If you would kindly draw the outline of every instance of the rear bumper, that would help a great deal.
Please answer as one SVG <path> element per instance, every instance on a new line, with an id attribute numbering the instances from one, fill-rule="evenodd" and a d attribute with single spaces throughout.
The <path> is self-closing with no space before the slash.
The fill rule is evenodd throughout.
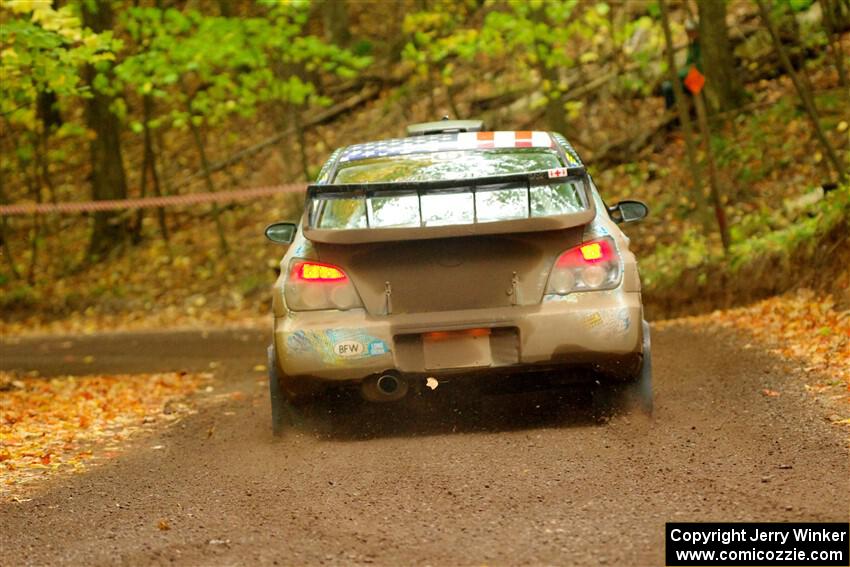
<path id="1" fill-rule="evenodd" d="M 333 381 L 356 381 L 386 370 L 395 369 L 408 374 L 440 375 L 494 368 L 512 371 L 542 367 L 580 365 L 628 360 L 641 352 L 643 311 L 639 292 L 622 292 L 621 288 L 613 291 L 576 293 L 556 300 L 546 300 L 541 305 L 373 317 L 361 310 L 341 312 L 291 312 L 275 319 L 274 338 L 280 368 L 286 376 L 301 376 Z M 421 333 L 468 329 L 472 328 L 495 329 L 490 338 L 493 355 L 487 366 L 438 370 L 428 369 L 422 354 Z"/>

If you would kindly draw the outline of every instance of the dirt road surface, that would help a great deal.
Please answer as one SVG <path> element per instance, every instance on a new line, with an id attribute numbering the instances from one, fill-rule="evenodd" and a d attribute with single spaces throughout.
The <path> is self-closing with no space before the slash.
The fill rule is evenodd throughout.
<path id="1" fill-rule="evenodd" d="M 266 336 L 258 332 L 112 334 L 86 338 L 29 339 L 14 345 L 0 345 L 1 369 L 39 370 L 42 374 L 203 370 L 217 360 L 215 393 L 243 391 L 244 396 L 211 405 L 166 431 L 135 440 L 121 456 L 82 475 L 59 477 L 42 485 L 29 501 L 0 503 L 0 565 L 27 565 L 448 564 L 662 565 L 665 521 L 847 521 L 850 508 L 850 478 L 844 431 L 825 423 L 823 412 L 797 379 L 788 378 L 788 364 L 754 349 L 742 348 L 731 336 L 673 328 L 654 332 L 656 414 L 651 423 L 631 415 L 600 424 L 583 406 L 583 399 L 571 392 L 479 393 L 456 382 L 396 405 L 333 404 L 317 409 L 302 427 L 277 440 L 271 436 L 266 384 L 254 365 L 264 363 Z M 92 364 L 68 362 L 68 355 L 95 357 Z M 763 395 L 765 387 L 782 393 L 777 398 Z M 171 529 L 157 527 L 164 518 Z"/>

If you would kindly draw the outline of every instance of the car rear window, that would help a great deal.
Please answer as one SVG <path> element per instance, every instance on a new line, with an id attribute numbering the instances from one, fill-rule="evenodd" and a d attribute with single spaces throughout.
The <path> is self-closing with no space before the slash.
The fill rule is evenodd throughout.
<path id="1" fill-rule="evenodd" d="M 551 150 L 538 148 L 520 149 L 442 151 L 364 159 L 345 163 L 339 169 L 333 182 L 337 184 L 354 183 L 464 179 L 557 168 L 563 166 L 557 153 Z"/>

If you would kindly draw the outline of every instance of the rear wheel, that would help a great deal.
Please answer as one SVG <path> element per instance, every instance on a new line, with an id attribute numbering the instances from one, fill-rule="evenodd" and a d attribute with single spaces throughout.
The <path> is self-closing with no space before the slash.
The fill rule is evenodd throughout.
<path id="1" fill-rule="evenodd" d="M 624 397 L 627 404 L 631 407 L 639 410 L 648 415 L 652 415 L 653 409 L 653 389 L 651 348 L 650 327 L 646 321 L 643 321 L 643 356 L 641 368 L 635 380 L 626 384 L 624 390 Z"/>
<path id="2" fill-rule="evenodd" d="M 269 387 L 271 407 L 272 425 L 273 435 L 280 436 L 289 427 L 295 426 L 301 421 L 298 409 L 299 401 L 302 405 L 306 398 L 296 397 L 295 394 L 284 388 L 283 377 L 278 367 L 276 353 L 274 345 L 270 345 L 267 350 Z"/>
<path id="3" fill-rule="evenodd" d="M 635 376 L 631 379 L 625 382 L 601 384 L 594 393 L 594 405 L 597 413 L 604 414 L 615 413 L 619 411 L 626 411 L 637 410 L 650 417 L 653 411 L 653 388 L 650 328 L 647 322 L 643 320 L 643 354 L 640 367 Z"/>
<path id="4" fill-rule="evenodd" d="M 267 350 L 267 362 L 271 408 L 272 426 L 273 433 L 276 437 L 282 435 L 287 421 L 285 416 L 287 408 L 283 407 L 287 405 L 280 381 L 280 374 L 277 368 L 277 363 L 274 345 L 270 345 Z"/>

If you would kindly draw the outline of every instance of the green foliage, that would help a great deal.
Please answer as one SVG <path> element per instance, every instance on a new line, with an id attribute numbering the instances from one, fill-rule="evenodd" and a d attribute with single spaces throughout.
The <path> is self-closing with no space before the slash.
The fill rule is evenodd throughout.
<path id="1" fill-rule="evenodd" d="M 88 96 L 87 87 L 82 83 L 81 70 L 85 64 L 98 64 L 113 60 L 122 43 L 114 38 L 110 32 L 97 34 L 83 27 L 73 5 L 67 5 L 57 10 L 52 8 L 49 2 L 32 2 L 9 0 L 0 6 L 3 23 L 0 27 L 0 74 L 3 78 L 0 86 L 0 113 L 11 125 L 33 130 L 37 129 L 36 102 L 39 93 L 50 92 L 62 97 Z"/>
<path id="2" fill-rule="evenodd" d="M 565 72 L 580 65 L 596 63 L 609 53 L 612 46 L 621 46 L 625 55 L 636 63 L 637 73 L 627 73 L 620 79 L 627 90 L 646 91 L 654 83 L 646 77 L 650 70 L 655 77 L 662 71 L 654 61 L 663 46 L 662 35 L 656 19 L 644 16 L 615 25 L 609 15 L 611 8 L 607 2 L 584 4 L 574 0 L 537 0 L 525 2 L 505 2 L 486 0 L 483 4 L 472 2 L 437 2 L 428 9 L 406 15 L 403 28 L 409 39 L 402 53 L 403 59 L 414 65 L 417 78 L 428 79 L 436 68 L 444 85 L 454 85 L 458 64 L 471 62 L 484 64 L 497 60 L 503 60 L 509 71 L 538 86 L 544 102 L 563 99 L 570 87 Z M 581 109 L 580 104 L 566 102 L 563 110 L 574 117 Z"/>
<path id="3" fill-rule="evenodd" d="M 342 77 L 351 77 L 371 62 L 368 56 L 358 56 L 303 32 L 309 6 L 303 3 L 273 4 L 262 17 L 232 18 L 205 15 L 197 11 L 182 12 L 176 9 L 134 8 L 126 12 L 122 20 L 138 48 L 115 68 L 119 82 L 139 93 L 169 102 L 167 119 L 174 127 L 185 127 L 191 119 L 196 123 L 218 124 L 231 115 L 252 116 L 262 103 L 326 104 L 329 100 L 318 95 L 315 87 L 305 76 L 315 72 L 332 73 Z M 141 132 L 141 124 L 135 124 L 132 129 Z M 161 124 L 160 118 L 150 125 L 155 127 Z"/>
<path id="4" fill-rule="evenodd" d="M 681 241 L 672 245 L 657 247 L 654 253 L 641 261 L 641 274 L 647 288 L 657 290 L 675 285 L 684 271 L 697 270 L 701 281 L 721 271 L 736 272 L 751 262 L 769 256 L 784 258 L 817 242 L 820 235 L 826 234 L 841 223 L 850 223 L 850 185 L 844 185 L 819 202 L 802 219 L 790 224 L 778 220 L 776 213 L 765 210 L 744 219 L 741 226 L 735 227 L 732 233 L 733 241 L 727 256 L 723 256 L 722 250 L 712 248 L 704 236 L 695 230 L 686 232 Z M 772 229 L 778 225 L 783 228 Z"/>
<path id="5" fill-rule="evenodd" d="M 776 7 L 780 9 L 787 9 L 793 12 L 802 12 L 809 9 L 816 0 L 778 0 L 776 3 Z"/>
<path id="6" fill-rule="evenodd" d="M 406 15 L 403 24 L 403 32 L 411 38 L 404 47 L 402 53 L 403 59 L 412 63 L 415 67 L 416 75 L 421 79 L 428 78 L 433 68 L 442 68 L 441 77 L 445 85 L 450 85 L 453 81 L 453 72 L 455 67 L 451 60 L 455 58 L 459 58 L 468 62 L 474 59 L 479 49 L 479 32 L 475 29 L 462 27 L 469 17 L 474 7 L 474 2 L 467 1 L 458 3 L 441 1 L 432 6 L 432 10 L 411 13 Z"/>
<path id="7" fill-rule="evenodd" d="M 567 48 L 575 34 L 593 32 L 589 26 L 599 24 L 595 16 L 608 7 L 604 4 L 589 10 L 584 18 L 573 18 L 577 0 L 553 0 L 546 2 L 541 1 L 504 3 L 489 1 L 484 4 L 489 9 L 479 27 L 465 25 L 475 4 L 467 2 L 449 6 L 438 3 L 429 11 L 417 12 L 406 16 L 403 29 L 411 38 L 404 48 L 403 58 L 415 64 L 418 75 L 425 78 L 433 67 L 442 68 L 441 78 L 446 85 L 453 83 L 454 59 L 469 62 L 478 59 L 483 61 L 508 57 L 521 73 L 538 72 L 541 76 L 543 95 L 558 98 L 567 88 L 557 77 L 559 69 L 572 66 L 576 63 Z M 595 53 L 588 50 L 582 57 L 593 60 Z"/>

